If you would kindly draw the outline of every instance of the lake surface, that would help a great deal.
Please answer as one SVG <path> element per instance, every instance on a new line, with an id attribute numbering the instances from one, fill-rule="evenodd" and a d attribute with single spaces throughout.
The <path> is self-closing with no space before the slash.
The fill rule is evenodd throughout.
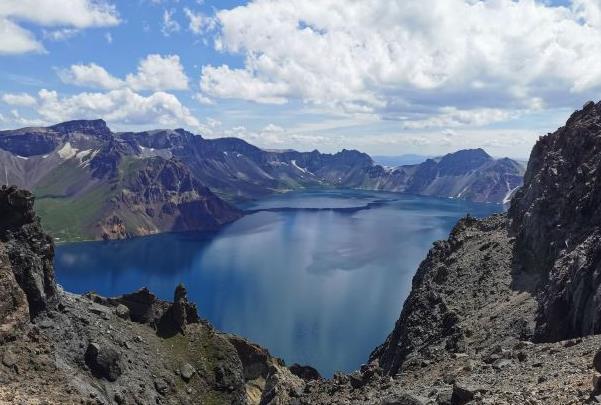
<path id="1" fill-rule="evenodd" d="M 219 329 L 244 336 L 266 347 L 289 364 L 296 362 L 314 366 L 326 377 L 338 370 L 350 372 L 366 361 L 371 350 L 384 341 L 399 316 L 403 302 L 410 290 L 412 276 L 434 240 L 445 239 L 456 220 L 468 213 L 481 217 L 503 210 L 502 206 L 494 204 L 478 204 L 455 200 L 412 196 L 392 193 L 352 191 L 289 192 L 242 207 L 254 212 L 216 232 L 204 233 L 167 234 L 124 241 L 78 243 L 57 246 L 55 264 L 58 281 L 66 290 L 81 293 L 93 290 L 103 295 L 114 296 L 133 291 L 145 286 L 162 298 L 171 300 L 176 285 L 182 281 L 187 287 L 190 299 L 198 304 L 201 316 L 208 319 Z"/>

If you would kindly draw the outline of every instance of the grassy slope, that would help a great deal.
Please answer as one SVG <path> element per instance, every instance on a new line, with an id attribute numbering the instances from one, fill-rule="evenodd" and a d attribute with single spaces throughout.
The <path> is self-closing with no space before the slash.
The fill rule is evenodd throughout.
<path id="1" fill-rule="evenodd" d="M 79 166 L 77 161 L 69 160 L 62 164 L 43 178 L 33 189 L 36 199 L 36 210 L 42 221 L 42 225 L 53 237 L 58 238 L 62 241 L 89 239 L 95 239 L 94 226 L 102 216 L 106 201 L 114 195 L 115 191 L 111 190 L 111 184 L 100 183 L 90 186 L 92 180 L 87 169 Z"/>

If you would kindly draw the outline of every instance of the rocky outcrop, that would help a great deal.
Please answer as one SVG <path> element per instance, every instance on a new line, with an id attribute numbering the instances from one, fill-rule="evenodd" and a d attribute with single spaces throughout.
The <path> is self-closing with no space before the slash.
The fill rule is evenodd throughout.
<path id="1" fill-rule="evenodd" d="M 160 157 L 154 157 L 127 164 L 119 184 L 119 193 L 112 198 L 105 208 L 107 212 L 105 218 L 98 227 L 103 239 L 121 239 L 133 236 L 153 234 L 163 231 L 179 232 L 195 230 L 214 230 L 241 217 L 241 211 L 235 208 L 218 197 L 196 179 L 184 164 L 173 159 L 168 160 Z"/>
<path id="2" fill-rule="evenodd" d="M 4 280 L 8 289 L 12 282 L 12 278 L 7 272 L 9 268 L 20 289 L 26 296 L 30 315 L 33 317 L 47 308 L 56 295 L 56 287 L 53 269 L 54 246 L 50 238 L 42 232 L 39 220 L 33 210 L 34 199 L 31 193 L 11 187 L 1 187 L 0 192 L 0 251 L 2 255 L 2 267 L 6 270 Z M 19 292 L 14 290 L 11 294 L 14 298 L 15 306 L 18 301 Z"/>
<path id="3" fill-rule="evenodd" d="M 513 231 L 517 237 L 516 252 L 522 262 L 525 271 L 539 273 L 547 280 L 540 296 L 540 303 L 536 331 L 536 340 L 554 341 L 601 332 L 601 279 L 599 271 L 601 264 L 601 178 L 598 172 L 601 167 L 601 103 L 588 102 L 583 109 L 574 113 L 563 127 L 552 134 L 542 137 L 533 149 L 525 178 L 525 185 L 516 195 L 510 209 Z"/>
<path id="4" fill-rule="evenodd" d="M 432 362 L 439 361 L 445 357 L 475 349 L 473 342 L 478 341 L 479 348 L 500 344 L 505 340 L 525 340 L 532 336 L 534 298 L 527 292 L 534 287 L 535 283 L 513 274 L 512 248 L 514 244 L 507 231 L 507 220 L 505 215 L 498 215 L 480 221 L 469 216 L 459 221 L 453 230 L 448 240 L 436 242 L 426 258 L 421 264 L 414 277 L 411 292 L 405 303 L 400 317 L 386 342 L 371 353 L 370 362 L 377 361 L 387 375 L 396 375 L 404 367 L 423 360 Z M 491 319 L 484 327 L 483 319 Z M 521 289 L 513 290 L 518 283 Z M 499 301 L 503 301 L 503 305 L 498 307 Z"/>

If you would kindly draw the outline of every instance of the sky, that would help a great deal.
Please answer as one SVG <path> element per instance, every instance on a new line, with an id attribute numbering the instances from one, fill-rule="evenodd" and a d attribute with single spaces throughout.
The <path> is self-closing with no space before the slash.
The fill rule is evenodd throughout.
<path id="1" fill-rule="evenodd" d="M 251 0 L 0 0 L 0 129 L 50 125 L 67 120 L 104 118 L 114 131 L 181 127 L 208 138 L 238 136 L 262 148 L 334 151 L 354 148 L 376 155 L 422 154 L 437 155 L 464 148 L 482 147 L 492 155 L 527 158 L 538 137 L 559 128 L 573 112 L 588 101 L 601 99 L 601 0 Z"/>

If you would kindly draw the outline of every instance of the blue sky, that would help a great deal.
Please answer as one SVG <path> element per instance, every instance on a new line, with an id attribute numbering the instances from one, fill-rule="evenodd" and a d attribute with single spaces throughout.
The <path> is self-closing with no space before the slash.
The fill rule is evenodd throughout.
<path id="1" fill-rule="evenodd" d="M 238 136 L 265 148 L 319 149 L 328 152 L 352 147 L 374 154 L 393 155 L 407 153 L 438 154 L 468 147 L 483 147 L 496 156 L 526 157 L 538 136 L 554 130 L 588 99 L 598 99 L 601 80 L 601 10 L 599 0 L 547 1 L 521 0 L 425 0 L 421 2 L 317 0 L 200 1 L 196 0 L 2 0 L 0 12 L 0 128 L 46 125 L 69 119 L 104 118 L 115 131 L 181 126 L 207 137 Z"/>

